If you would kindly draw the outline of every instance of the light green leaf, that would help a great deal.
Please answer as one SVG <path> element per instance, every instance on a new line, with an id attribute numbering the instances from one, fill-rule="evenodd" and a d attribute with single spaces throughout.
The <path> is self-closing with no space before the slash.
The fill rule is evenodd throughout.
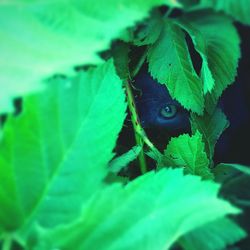
<path id="1" fill-rule="evenodd" d="M 204 92 L 208 93 L 206 101 L 211 103 L 215 106 L 219 97 L 228 85 L 233 83 L 237 72 L 237 68 L 240 55 L 240 40 L 237 31 L 232 22 L 232 20 L 225 16 L 205 11 L 199 11 L 188 14 L 186 14 L 185 17 L 179 20 L 179 24 L 189 33 L 193 41 L 195 48 L 201 56 L 203 61 L 201 71 L 201 75 L 204 86 Z"/>
<path id="2" fill-rule="evenodd" d="M 204 100 L 202 90 L 202 83 L 195 71 L 192 64 L 185 39 L 185 34 L 177 25 L 168 20 L 166 20 L 162 32 L 157 42 L 150 47 L 148 52 L 149 70 L 152 76 L 159 82 L 166 85 L 172 98 L 177 100 L 187 109 L 202 115 L 204 104 Z"/>
<path id="3" fill-rule="evenodd" d="M 200 4 L 203 7 L 211 7 L 215 9 L 217 11 L 222 11 L 230 15 L 236 20 L 242 22 L 242 23 L 250 25 L 250 14 L 249 16 L 250 10 L 250 5 L 249 0 L 202 0 Z"/>
<path id="4" fill-rule="evenodd" d="M 62 226 L 50 231 L 45 232 L 39 242 L 39 246 L 33 249 L 71 249 L 73 245 L 75 250 L 87 250 L 91 249 L 106 250 L 123 250 L 121 249 L 152 250 L 167 249 L 181 236 L 202 225 L 220 218 L 229 213 L 235 213 L 239 211 L 226 202 L 217 197 L 219 186 L 214 183 L 203 181 L 199 178 L 194 176 L 184 176 L 181 169 L 163 169 L 157 173 L 151 172 L 131 182 L 125 187 L 118 185 L 111 186 L 103 190 L 86 204 L 83 208 L 82 213 L 80 218 L 68 225 Z"/>
<path id="5" fill-rule="evenodd" d="M 191 174 L 198 175 L 205 179 L 212 179 L 213 175 L 209 168 L 209 161 L 205 152 L 204 149 L 205 146 L 202 140 L 202 136 L 198 131 L 192 136 L 185 134 L 181 135 L 175 138 L 172 138 L 167 146 L 166 150 L 164 151 L 164 155 L 161 160 L 158 164 L 158 167 L 165 167 L 169 166 L 176 167 L 183 167 L 185 173 L 189 173 Z"/>
<path id="6" fill-rule="evenodd" d="M 226 246 L 234 244 L 248 235 L 246 233 L 239 225 L 237 225 L 234 221 L 227 218 L 221 218 L 223 219 L 216 220 L 205 225 L 200 228 L 196 229 L 184 236 L 178 241 L 184 250 L 225 250 Z"/>
<path id="7" fill-rule="evenodd" d="M 44 87 L 41 81 L 55 74 L 72 74 L 74 66 L 86 64 L 96 64 L 102 62 L 96 53 L 108 49 L 111 41 L 119 36 L 122 30 L 147 17 L 151 8 L 162 5 L 167 5 L 173 7 L 180 7 L 180 4 L 174 0 L 151 0 L 147 1 L 135 0 L 109 0 L 105 1 L 99 0 L 94 1 L 90 0 L 78 1 L 79 0 L 65 1 L 24 1 L 5 1 L 0 4 L 0 37 L 1 41 L 0 46 L 0 86 L 2 90 L 0 96 L 0 113 L 12 110 L 12 106 L 11 99 L 17 96 L 27 94 L 40 89 Z"/>
<path id="8" fill-rule="evenodd" d="M 81 72 L 75 79 L 55 79 L 49 82 L 47 90 L 40 94 L 27 97 L 24 101 L 24 111 L 19 117 L 10 117 L 5 125 L 3 137 L 0 146 L 0 175 L 1 179 L 0 194 L 0 225 L 6 231 L 17 229 L 33 215 L 37 213 L 38 221 L 45 226 L 55 225 L 60 222 L 69 221 L 78 213 L 83 202 L 102 185 L 102 180 L 108 172 L 108 163 L 113 155 L 112 151 L 115 145 L 118 134 L 122 126 L 125 116 L 125 95 L 121 85 L 121 80 L 117 77 L 112 61 L 88 72 Z"/>
<path id="9" fill-rule="evenodd" d="M 199 116 L 195 114 L 191 114 L 191 125 L 193 133 L 198 130 L 202 135 L 205 142 L 205 148 L 208 156 L 211 161 L 213 157 L 215 145 L 217 141 L 225 129 L 229 126 L 229 122 L 224 114 L 218 107 L 212 114 L 206 113 L 203 116 Z"/>
<path id="10" fill-rule="evenodd" d="M 141 152 L 142 148 L 141 146 L 134 146 L 132 149 L 122 155 L 117 157 L 110 162 L 109 164 L 109 168 L 110 172 L 114 173 L 118 173 L 122 168 L 127 166 L 131 161 L 135 160 L 140 152 Z"/>

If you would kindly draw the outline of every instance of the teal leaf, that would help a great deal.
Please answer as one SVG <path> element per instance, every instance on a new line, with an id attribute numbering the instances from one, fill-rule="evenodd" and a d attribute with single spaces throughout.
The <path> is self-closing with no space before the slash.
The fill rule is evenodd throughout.
<path id="1" fill-rule="evenodd" d="M 75 250 L 95 249 L 102 250 L 120 250 L 125 249 L 150 250 L 169 249 L 172 244 L 181 236 L 193 230 L 228 214 L 240 212 L 240 211 L 218 197 L 219 185 L 211 182 L 203 181 L 199 178 L 195 176 L 184 176 L 181 169 L 163 169 L 157 173 L 151 172 L 146 174 L 131 182 L 127 186 L 113 185 L 101 191 L 88 202 L 84 206 L 80 218 L 71 223 L 43 233 L 35 249 L 71 249 L 73 245 Z"/>
<path id="2" fill-rule="evenodd" d="M 179 20 L 179 24 L 189 33 L 193 41 L 195 48 L 200 55 L 202 59 L 201 77 L 204 85 L 204 93 L 207 93 L 206 102 L 211 103 L 215 106 L 219 98 L 226 87 L 234 82 L 237 71 L 238 62 L 240 57 L 240 40 L 236 29 L 233 24 L 231 19 L 223 15 L 216 14 L 206 11 L 199 11 L 187 14 Z"/>
<path id="3" fill-rule="evenodd" d="M 246 232 L 238 225 L 232 220 L 227 218 L 222 218 L 209 223 L 185 235 L 178 241 L 181 246 L 185 250 L 224 250 L 229 245 L 234 244 L 247 236 Z"/>
<path id="4" fill-rule="evenodd" d="M 171 96 L 173 98 L 177 100 L 187 109 L 199 114 L 203 114 L 204 100 L 202 89 L 202 83 L 200 79 L 197 75 L 193 67 L 186 42 L 184 32 L 175 24 L 168 20 L 164 24 L 162 32 L 158 40 L 151 46 L 149 48 L 148 54 L 149 70 L 152 76 L 160 83 L 166 85 Z"/>
<path id="5" fill-rule="evenodd" d="M 29 221 L 31 216 L 43 225 L 50 226 L 66 221 L 70 221 L 79 212 L 83 202 L 102 186 L 102 181 L 108 171 L 108 163 L 113 157 L 112 151 L 115 145 L 118 134 L 124 121 L 126 108 L 125 97 L 121 81 L 116 74 L 111 60 L 105 64 L 87 72 L 82 72 L 72 79 L 59 78 L 50 80 L 46 91 L 39 94 L 27 97 L 24 101 L 23 112 L 17 117 L 10 117 L 4 127 L 3 136 L 0 146 L 0 175 L 1 179 L 0 194 L 0 225 L 5 231 L 9 231 L 20 228 L 24 223 Z"/>
<path id="6" fill-rule="evenodd" d="M 191 114 L 191 125 L 193 133 L 198 130 L 202 135 L 205 145 L 206 152 L 210 160 L 212 160 L 214 153 L 214 149 L 217 141 L 225 129 L 229 126 L 229 122 L 226 117 L 224 113 L 218 108 L 217 107 L 212 114 L 206 113 L 202 116 L 199 116 L 195 114 Z"/>
<path id="7" fill-rule="evenodd" d="M 249 15 L 250 11 L 250 7 L 249 0 L 236 0 L 238 1 L 232 0 L 202 0 L 200 4 L 202 8 L 203 7 L 210 7 L 217 11 L 222 11 L 229 15 L 236 20 L 241 22 L 244 24 L 250 25 L 250 17 Z"/>
<path id="8" fill-rule="evenodd" d="M 167 5 L 173 7 L 180 7 L 180 4 L 174 0 L 151 0 L 147 1 L 135 0 L 123 0 L 119 1 L 113 0 L 101 1 L 103 0 L 67 1 L 24 1 L 5 1 L 0 4 L 0 36 L 1 40 L 0 47 L 0 86 L 2 90 L 0 94 L 0 113 L 12 110 L 12 99 L 16 97 L 40 90 L 44 87 L 43 80 L 55 74 L 73 74 L 73 67 L 86 64 L 96 64 L 102 62 L 97 53 L 107 49 L 109 49 L 111 40 L 117 38 L 124 29 L 147 17 L 151 8 L 161 5 Z"/>
<path id="9" fill-rule="evenodd" d="M 170 140 L 169 144 L 168 144 L 163 156 L 159 162 L 157 167 L 165 167 L 169 166 L 174 167 L 183 167 L 185 173 L 193 174 L 194 175 L 198 175 L 205 179 L 213 179 L 213 175 L 209 168 L 210 163 L 205 151 L 205 146 L 202 140 L 202 134 L 198 131 L 193 135 L 191 136 L 187 134 L 184 134 Z"/>

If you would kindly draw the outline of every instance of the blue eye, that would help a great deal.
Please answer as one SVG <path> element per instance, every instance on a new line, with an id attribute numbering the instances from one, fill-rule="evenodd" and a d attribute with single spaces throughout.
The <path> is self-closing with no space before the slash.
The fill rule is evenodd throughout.
<path id="1" fill-rule="evenodd" d="M 168 119 L 172 118 L 176 115 L 177 111 L 177 109 L 176 105 L 170 104 L 168 104 L 166 105 L 160 109 L 160 115 L 164 118 L 168 118 Z"/>

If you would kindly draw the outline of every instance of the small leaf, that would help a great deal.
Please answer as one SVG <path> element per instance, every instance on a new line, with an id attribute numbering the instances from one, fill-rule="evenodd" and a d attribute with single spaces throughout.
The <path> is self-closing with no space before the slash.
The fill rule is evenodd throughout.
<path id="1" fill-rule="evenodd" d="M 213 157 L 215 145 L 217 141 L 225 129 L 229 126 L 229 122 L 224 114 L 218 107 L 212 114 L 206 113 L 202 116 L 199 116 L 195 114 L 191 114 L 191 125 L 193 133 L 198 130 L 202 135 L 203 139 L 205 142 L 205 148 L 208 156 L 211 161 Z"/>
<path id="2" fill-rule="evenodd" d="M 197 75 L 193 67 L 190 57 L 185 39 L 185 34 L 177 25 L 168 20 L 164 24 L 162 32 L 157 42 L 150 47 L 148 52 L 149 70 L 152 76 L 159 82 L 166 85 L 171 96 L 173 98 L 177 100 L 187 109 L 202 115 L 204 105 L 204 99 L 202 91 L 202 83 L 200 79 Z"/>
<path id="3" fill-rule="evenodd" d="M 135 250 L 150 250 L 169 249 L 172 244 L 181 236 L 197 228 L 222 217 L 229 213 L 237 213 L 239 210 L 217 197 L 219 186 L 211 182 L 201 181 L 200 178 L 193 176 L 184 176 L 181 169 L 163 169 L 157 173 L 151 172 L 131 182 L 127 186 L 115 185 L 111 186 L 101 191 L 83 207 L 82 213 L 80 218 L 70 224 L 45 232 L 34 249 L 70 249 L 73 245 L 75 250 L 87 250 L 91 249 L 106 250 L 137 249 Z"/>
<path id="4" fill-rule="evenodd" d="M 158 167 L 164 167 L 168 166 L 177 167 L 183 167 L 185 173 L 189 173 L 191 174 L 198 175 L 205 179 L 213 179 L 213 175 L 209 168 L 209 161 L 206 154 L 204 150 L 204 144 L 202 140 L 202 135 L 197 131 L 192 137 L 187 134 L 183 134 L 176 138 L 172 138 L 169 143 L 160 162 L 158 163 Z"/>
<path id="5" fill-rule="evenodd" d="M 227 246 L 234 244 L 247 236 L 246 232 L 238 225 L 232 220 L 227 218 L 223 218 L 218 220 L 213 221 L 181 237 L 181 238 L 178 242 L 184 250 L 221 250 L 226 249 Z"/>
<path id="6" fill-rule="evenodd" d="M 125 167 L 132 161 L 136 159 L 140 152 L 141 152 L 142 148 L 141 146 L 134 146 L 132 149 L 122 155 L 117 157 L 110 162 L 109 165 L 109 171 L 113 173 L 118 173 L 121 169 Z"/>

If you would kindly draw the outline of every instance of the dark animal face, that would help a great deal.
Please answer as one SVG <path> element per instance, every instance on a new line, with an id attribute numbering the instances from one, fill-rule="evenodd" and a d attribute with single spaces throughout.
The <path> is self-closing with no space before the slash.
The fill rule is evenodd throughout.
<path id="1" fill-rule="evenodd" d="M 148 72 L 144 71 L 139 73 L 139 75 L 135 79 L 135 87 L 139 89 L 141 92 L 136 98 L 136 103 L 141 123 L 144 128 L 154 128 L 165 129 L 170 134 L 182 133 L 189 131 L 190 126 L 189 117 L 189 113 L 181 107 L 181 105 L 176 101 L 172 99 L 166 87 L 153 80 Z"/>

